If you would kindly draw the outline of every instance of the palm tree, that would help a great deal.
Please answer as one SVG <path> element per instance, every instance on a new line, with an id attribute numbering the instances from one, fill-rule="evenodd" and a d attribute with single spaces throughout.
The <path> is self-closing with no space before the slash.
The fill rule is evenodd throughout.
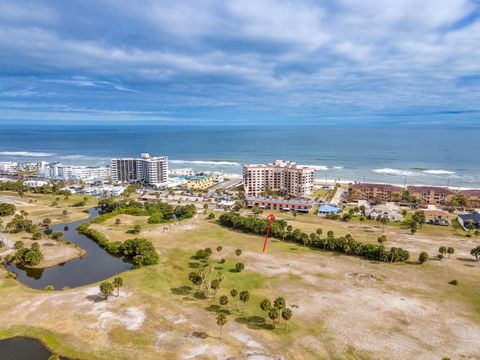
<path id="1" fill-rule="evenodd" d="M 222 333 L 223 327 L 227 322 L 227 316 L 223 313 L 218 313 L 216 322 L 219 327 L 220 327 L 220 339 L 222 339 L 223 335 Z"/>
<path id="2" fill-rule="evenodd" d="M 236 256 L 240 256 L 242 254 L 242 250 L 240 249 L 236 249 L 235 252 Z"/>
<path id="3" fill-rule="evenodd" d="M 439 249 L 439 253 L 443 256 L 442 257 L 447 253 L 447 248 L 445 246 L 441 246 Z"/>
<path id="4" fill-rule="evenodd" d="M 450 258 L 450 255 L 453 254 L 454 254 L 455 250 L 453 247 L 449 247 L 447 248 L 448 258 Z"/>
<path id="5" fill-rule="evenodd" d="M 228 305 L 229 301 L 228 297 L 225 295 L 223 295 L 219 297 L 219 301 L 220 305 L 225 306 L 226 306 L 227 310 L 230 311 L 230 309 Z"/>
<path id="6" fill-rule="evenodd" d="M 249 291 L 245 290 L 244 290 L 239 293 L 239 298 L 243 303 L 243 307 L 242 312 L 244 313 L 246 303 L 250 300 L 250 296 Z"/>
<path id="7" fill-rule="evenodd" d="M 269 311 L 271 309 L 272 305 L 270 300 L 266 298 L 264 298 L 260 303 L 260 308 L 265 312 L 265 316 L 267 316 L 267 311 Z"/>
<path id="8" fill-rule="evenodd" d="M 281 316 L 286 322 L 291 319 L 292 315 L 292 313 L 291 309 L 287 308 L 283 308 L 281 312 Z"/>
<path id="9" fill-rule="evenodd" d="M 295 221 L 296 217 L 298 214 L 297 210 L 293 210 L 292 213 L 294 219 Z"/>
<path id="10" fill-rule="evenodd" d="M 117 298 L 119 295 L 119 288 L 123 286 L 124 285 L 123 278 L 121 277 L 115 277 L 113 281 L 113 286 L 117 288 Z"/>
<path id="11" fill-rule="evenodd" d="M 279 310 L 275 307 L 274 307 L 270 309 L 268 313 L 269 318 L 273 321 L 272 322 L 273 327 L 275 327 L 275 320 L 278 319 L 279 315 Z"/>
<path id="12" fill-rule="evenodd" d="M 238 300 L 236 298 L 238 294 L 238 291 L 236 289 L 232 289 L 230 292 L 230 296 L 234 299 L 235 299 L 236 303 L 236 307 L 238 311 Z"/>
<path id="13" fill-rule="evenodd" d="M 100 290 L 106 301 L 108 298 L 112 293 L 114 289 L 114 288 L 113 284 L 107 281 L 105 281 L 100 284 Z"/>
<path id="14" fill-rule="evenodd" d="M 284 309 L 286 306 L 286 302 L 284 297 L 277 297 L 274 301 L 274 307 L 280 310 Z"/>
<path id="15" fill-rule="evenodd" d="M 474 232 L 475 240 L 477 240 L 480 234 L 480 230 L 478 229 L 477 228 Z"/>

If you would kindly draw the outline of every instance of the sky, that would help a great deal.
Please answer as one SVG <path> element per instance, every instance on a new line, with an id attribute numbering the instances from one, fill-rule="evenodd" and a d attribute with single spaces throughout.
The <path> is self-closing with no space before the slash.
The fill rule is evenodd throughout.
<path id="1" fill-rule="evenodd" d="M 480 0 L 330 0 L 320 1 L 244 0 L 200 1 L 102 0 L 48 1 L 0 0 L 0 120 L 59 121 L 148 121 L 182 123 L 316 123 L 343 121 L 448 121 L 478 121 L 480 116 Z"/>

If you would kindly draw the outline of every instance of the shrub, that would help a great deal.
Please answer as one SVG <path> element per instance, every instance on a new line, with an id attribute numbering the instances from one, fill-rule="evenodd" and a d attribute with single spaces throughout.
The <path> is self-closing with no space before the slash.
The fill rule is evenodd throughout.
<path id="1" fill-rule="evenodd" d="M 427 262 L 429 258 L 428 254 L 425 252 L 421 252 L 419 255 L 419 256 L 418 260 L 420 264 L 423 264 Z"/>
<path id="2" fill-rule="evenodd" d="M 79 201 L 73 204 L 72 207 L 82 207 L 86 205 L 86 202 L 82 200 L 83 201 Z"/>
<path id="3" fill-rule="evenodd" d="M 210 220 L 215 219 L 215 214 L 212 212 L 209 213 L 207 218 Z"/>
<path id="4" fill-rule="evenodd" d="M 46 291 L 53 291 L 54 289 L 55 288 L 51 285 L 46 285 L 48 286 L 45 286 L 43 290 Z"/>
<path id="5" fill-rule="evenodd" d="M 145 265 L 150 265 L 157 264 L 159 260 L 159 257 L 152 243 L 146 239 L 139 238 L 135 238 L 124 241 L 122 248 L 122 252 L 125 257 L 133 260 L 133 262 L 137 267 Z"/>
<path id="6" fill-rule="evenodd" d="M 0 203 L 0 216 L 7 216 L 14 215 L 16 210 L 16 209 L 15 205 L 11 204 L 4 203 Z"/>
<path id="7" fill-rule="evenodd" d="M 239 262 L 240 263 L 236 263 L 235 267 L 235 271 L 239 273 L 240 272 L 245 268 L 243 267 L 245 267 L 243 263 Z"/>
<path id="8" fill-rule="evenodd" d="M 18 242 L 17 240 L 14 244 L 14 249 L 18 249 L 16 250 L 24 248 L 24 244 L 23 241 L 18 240 Z"/>
<path id="9" fill-rule="evenodd" d="M 457 286 L 458 285 L 458 281 L 454 279 L 455 280 L 451 280 L 450 282 L 447 282 L 451 285 Z"/>
<path id="10" fill-rule="evenodd" d="M 127 230 L 127 233 L 132 234 L 136 234 L 140 233 L 141 229 L 141 226 L 137 224 L 138 225 L 133 225 L 135 226 L 131 229 Z"/>

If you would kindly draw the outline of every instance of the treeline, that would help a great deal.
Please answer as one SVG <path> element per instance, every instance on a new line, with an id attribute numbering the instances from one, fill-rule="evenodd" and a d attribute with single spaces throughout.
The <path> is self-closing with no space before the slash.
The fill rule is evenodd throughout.
<path id="1" fill-rule="evenodd" d="M 9 181 L 0 183 L 0 191 L 14 191 L 20 193 L 30 191 L 34 193 L 51 194 L 60 194 L 65 192 L 59 190 L 66 185 L 64 182 L 49 183 L 38 187 L 31 188 L 24 184 L 22 180 L 16 181 Z M 69 195 L 70 191 L 69 193 L 65 195 Z"/>
<path id="2" fill-rule="evenodd" d="M 277 239 L 289 241 L 320 249 L 339 252 L 343 253 L 347 255 L 360 256 L 368 259 L 377 260 L 388 262 L 404 262 L 408 260 L 409 256 L 409 252 L 401 248 L 392 247 L 388 250 L 381 244 L 365 244 L 355 240 L 350 234 L 336 238 L 331 230 L 327 233 L 327 237 L 322 237 L 321 233 L 313 233 L 309 235 L 298 229 L 294 229 L 283 220 L 274 220 L 271 225 L 270 236 Z M 222 213 L 219 219 L 220 225 L 247 233 L 262 235 L 266 233 L 268 226 L 268 220 L 264 219 L 258 219 L 251 216 L 245 217 L 234 212 Z"/>
<path id="3" fill-rule="evenodd" d="M 108 252 L 113 255 L 125 257 L 127 260 L 132 261 L 136 268 L 138 267 L 157 264 L 159 261 L 159 257 L 153 245 L 149 240 L 141 238 L 137 238 L 126 240 L 125 242 L 115 241 L 111 242 L 100 232 L 89 227 L 90 223 L 84 223 L 77 228 L 77 231 L 87 236 L 96 242 Z"/>
<path id="4" fill-rule="evenodd" d="M 135 201 L 118 201 L 112 198 L 100 199 L 98 205 L 102 213 L 95 221 L 97 223 L 101 222 L 120 214 L 124 214 L 138 216 L 149 216 L 148 222 L 153 224 L 169 222 L 175 218 L 181 220 L 193 217 L 196 213 L 196 208 L 193 204 L 173 206 L 164 202 L 146 202 L 145 204 Z"/>

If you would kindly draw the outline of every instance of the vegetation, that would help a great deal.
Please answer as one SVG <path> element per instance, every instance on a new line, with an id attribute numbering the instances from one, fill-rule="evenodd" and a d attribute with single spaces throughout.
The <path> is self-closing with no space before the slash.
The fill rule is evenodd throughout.
<path id="1" fill-rule="evenodd" d="M 15 214 L 16 209 L 15 205 L 11 204 L 4 203 L 0 203 L 0 216 L 10 216 Z"/>
<path id="2" fill-rule="evenodd" d="M 28 266 L 34 266 L 39 264 L 43 258 L 43 254 L 41 252 L 37 243 L 33 243 L 30 249 L 23 246 L 17 250 L 13 257 L 13 262 L 21 264 Z"/>
<path id="3" fill-rule="evenodd" d="M 327 231 L 327 237 L 323 238 L 317 233 L 307 234 L 298 229 L 289 228 L 286 222 L 282 220 L 274 220 L 271 225 L 270 234 L 273 238 L 281 239 L 309 246 L 313 248 L 341 252 L 347 255 L 361 256 L 366 258 L 388 262 L 404 262 L 408 260 L 409 256 L 409 252 L 401 248 L 393 247 L 387 251 L 382 245 L 364 244 L 357 241 L 349 234 L 335 238 L 332 231 Z M 247 233 L 262 235 L 266 233 L 268 225 L 268 220 L 264 219 L 257 219 L 251 216 L 245 217 L 233 212 L 223 213 L 219 218 L 220 225 L 238 230 Z"/>
<path id="4" fill-rule="evenodd" d="M 425 252 L 421 252 L 419 255 L 419 256 L 418 260 L 420 264 L 423 264 L 427 262 L 429 258 L 428 254 Z"/>
<path id="5" fill-rule="evenodd" d="M 96 242 L 108 252 L 114 255 L 123 256 L 133 262 L 136 267 L 157 264 L 159 260 L 158 254 L 155 249 L 152 243 L 148 240 L 140 238 L 129 239 L 122 243 L 117 241 L 115 242 L 109 242 L 107 238 L 102 233 L 90 228 L 88 223 L 84 223 L 77 228 L 79 232 L 87 236 Z"/>
<path id="6" fill-rule="evenodd" d="M 101 283 L 99 287 L 101 293 L 104 297 L 106 301 L 110 295 L 112 295 L 114 289 L 114 285 L 110 282 L 109 281 L 105 281 Z"/>

